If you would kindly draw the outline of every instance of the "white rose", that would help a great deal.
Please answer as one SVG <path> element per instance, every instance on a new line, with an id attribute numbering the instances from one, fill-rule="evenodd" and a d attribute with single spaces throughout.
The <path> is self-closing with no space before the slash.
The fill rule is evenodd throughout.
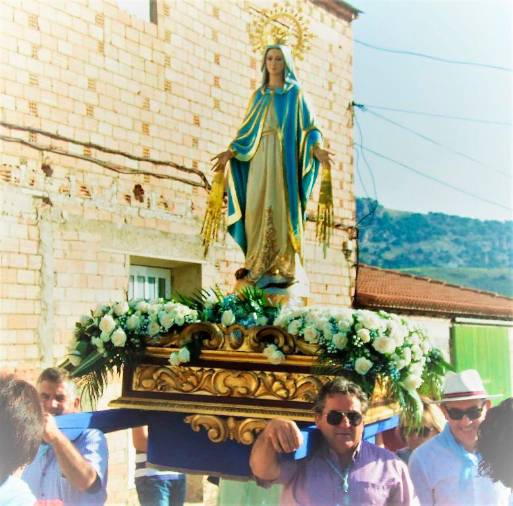
<path id="1" fill-rule="evenodd" d="M 369 360 L 364 357 L 360 357 L 355 361 L 355 365 L 354 367 L 356 372 L 361 375 L 365 375 L 372 367 L 373 365 L 372 361 Z"/>
<path id="2" fill-rule="evenodd" d="M 348 340 L 346 335 L 342 333 L 338 333 L 334 335 L 333 336 L 332 341 L 336 348 L 341 350 L 345 348 L 347 345 Z"/>
<path id="3" fill-rule="evenodd" d="M 278 349 L 276 345 L 274 344 L 269 344 L 263 349 L 262 353 L 267 356 L 271 355 L 270 354 Z"/>
<path id="4" fill-rule="evenodd" d="M 161 309 L 161 306 L 162 305 L 153 303 L 153 304 L 148 305 L 148 309 L 147 310 L 148 314 L 153 315 L 157 315 L 158 313 Z"/>
<path id="5" fill-rule="evenodd" d="M 337 320 L 337 324 L 341 331 L 348 331 L 352 326 L 353 325 L 353 321 L 352 317 L 348 318 L 340 318 Z"/>
<path id="6" fill-rule="evenodd" d="M 173 366 L 177 366 L 180 364 L 180 360 L 178 356 L 178 352 L 172 352 L 169 359 L 169 363 Z"/>
<path id="7" fill-rule="evenodd" d="M 405 368 L 408 365 L 405 360 L 398 357 L 395 357 L 394 360 L 395 365 L 397 369 L 397 370 L 401 370 Z"/>
<path id="8" fill-rule="evenodd" d="M 278 364 L 282 363 L 285 359 L 285 355 L 279 350 L 276 350 L 271 353 L 267 355 L 268 359 L 271 364 Z"/>
<path id="9" fill-rule="evenodd" d="M 108 307 L 103 304 L 98 304 L 95 307 L 94 311 L 93 309 L 93 315 L 96 317 L 100 317 L 104 315 L 107 312 L 108 308 Z"/>
<path id="10" fill-rule="evenodd" d="M 182 347 L 178 352 L 178 359 L 179 359 L 181 363 L 189 362 L 190 360 L 190 353 L 187 347 Z"/>
<path id="11" fill-rule="evenodd" d="M 218 300 L 217 296 L 213 293 L 210 293 L 204 301 L 204 307 L 208 309 L 213 308 L 218 301 Z"/>
<path id="12" fill-rule="evenodd" d="M 408 339 L 412 345 L 417 345 L 420 343 L 420 339 L 419 335 L 415 332 L 408 336 Z"/>
<path id="13" fill-rule="evenodd" d="M 129 330 L 133 330 L 137 328 L 140 324 L 140 318 L 135 313 L 128 318 L 126 322 L 126 326 Z"/>
<path id="14" fill-rule="evenodd" d="M 318 341 L 318 334 L 317 330 L 313 327 L 309 326 L 304 329 L 303 334 L 305 340 L 309 343 L 317 343 Z"/>
<path id="15" fill-rule="evenodd" d="M 75 354 L 72 354 L 68 356 L 69 362 L 75 367 L 77 367 L 81 362 L 81 358 L 80 356 Z"/>
<path id="16" fill-rule="evenodd" d="M 383 336 L 375 339 L 372 345 L 377 352 L 384 354 L 389 354 L 393 353 L 396 347 L 395 341 L 387 337 Z"/>
<path id="17" fill-rule="evenodd" d="M 126 344 L 127 337 L 123 329 L 119 328 L 112 333 L 111 338 L 112 342 L 115 347 L 122 347 Z"/>
<path id="18" fill-rule="evenodd" d="M 411 364 L 410 365 L 409 370 L 409 374 L 415 376 L 421 377 L 422 375 L 423 370 L 424 366 L 421 362 L 415 362 Z"/>
<path id="19" fill-rule="evenodd" d="M 91 320 L 91 316 L 85 314 L 80 317 L 79 322 L 81 325 L 85 327 Z"/>
<path id="20" fill-rule="evenodd" d="M 152 321 L 148 326 L 148 332 L 149 336 L 153 337 L 159 333 L 161 329 L 159 323 L 155 321 Z"/>
<path id="21" fill-rule="evenodd" d="M 364 343 L 366 343 L 370 342 L 371 339 L 369 330 L 365 328 L 363 328 L 359 330 L 358 329 L 357 334 L 358 338 Z"/>
<path id="22" fill-rule="evenodd" d="M 115 304 L 114 303 L 113 309 L 114 313 L 118 316 L 122 316 L 128 312 L 129 308 L 128 302 L 124 301 L 122 301 Z"/>
<path id="23" fill-rule="evenodd" d="M 408 375 L 402 382 L 402 384 L 406 390 L 408 390 L 413 391 L 418 389 L 422 383 L 422 378 L 418 376 L 414 375 Z"/>
<path id="24" fill-rule="evenodd" d="M 102 332 L 109 333 L 109 334 L 113 331 L 116 326 L 116 322 L 114 320 L 111 315 L 106 315 L 101 318 L 99 325 L 100 330 L 102 330 Z"/>
<path id="25" fill-rule="evenodd" d="M 270 363 L 274 364 L 278 364 L 282 362 L 285 358 L 285 355 L 278 349 L 276 345 L 272 344 L 269 344 L 264 348 L 263 353 L 266 356 Z"/>
<path id="26" fill-rule="evenodd" d="M 173 310 L 175 303 L 171 301 L 170 301 L 163 305 L 162 310 L 166 312 L 170 312 Z"/>
<path id="27" fill-rule="evenodd" d="M 184 315 L 180 314 L 176 316 L 175 321 L 176 325 L 180 326 L 184 325 L 185 321 L 185 319 Z"/>
<path id="28" fill-rule="evenodd" d="M 294 320 L 289 323 L 287 328 L 287 332 L 292 335 L 298 335 L 301 328 L 302 324 L 301 320 Z"/>
<path id="29" fill-rule="evenodd" d="M 159 313 L 159 319 L 160 323 L 164 329 L 168 329 L 173 325 L 174 321 L 173 317 L 168 313 L 163 311 Z"/>
<path id="30" fill-rule="evenodd" d="M 228 326 L 233 324 L 234 322 L 235 324 L 235 318 L 234 314 L 232 310 L 228 310 L 224 311 L 221 318 L 221 322 L 224 326 Z"/>
<path id="31" fill-rule="evenodd" d="M 138 302 L 136 306 L 136 310 L 142 313 L 147 313 L 149 308 L 149 305 L 145 300 Z"/>
<path id="32" fill-rule="evenodd" d="M 333 332 L 331 324 L 329 321 L 325 321 L 327 322 L 324 322 L 321 328 L 322 331 L 326 339 L 331 339 L 333 335 Z"/>
<path id="33" fill-rule="evenodd" d="M 404 342 L 405 338 L 408 334 L 408 329 L 398 322 L 393 320 L 389 320 L 387 324 L 388 329 L 389 333 L 389 337 L 395 341 L 397 346 L 401 346 Z"/>
<path id="34" fill-rule="evenodd" d="M 378 315 L 370 311 L 363 310 L 361 311 L 357 311 L 358 320 L 363 326 L 369 329 L 380 329 L 383 327 L 383 323 Z"/>

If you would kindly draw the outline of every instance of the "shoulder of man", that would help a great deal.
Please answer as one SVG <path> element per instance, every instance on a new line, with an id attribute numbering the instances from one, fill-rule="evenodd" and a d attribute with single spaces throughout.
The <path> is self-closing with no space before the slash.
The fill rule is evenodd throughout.
<path id="1" fill-rule="evenodd" d="M 409 462 L 410 463 L 418 461 L 421 462 L 430 462 L 431 464 L 431 459 L 436 458 L 440 458 L 440 452 L 444 447 L 440 440 L 439 435 L 437 435 L 422 444 L 414 450 L 412 451 Z"/>

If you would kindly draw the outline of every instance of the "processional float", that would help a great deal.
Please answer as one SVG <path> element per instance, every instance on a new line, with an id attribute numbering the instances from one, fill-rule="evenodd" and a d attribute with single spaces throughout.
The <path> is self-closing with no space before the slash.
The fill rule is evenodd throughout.
<path id="1" fill-rule="evenodd" d="M 342 308 L 314 308 L 298 304 L 303 287 L 274 270 L 257 279 L 251 278 L 251 269 L 247 265 L 238 272 L 239 284 L 233 294 L 223 294 L 218 289 L 206 290 L 189 297 L 178 295 L 171 300 L 137 300 L 99 305 L 77 323 L 66 366 L 94 400 L 100 396 L 113 370 L 123 373 L 122 396 L 110 403 L 114 411 L 79 416 L 82 423 L 110 430 L 145 424 L 149 426 L 148 458 L 152 464 L 192 472 L 240 477 L 250 476 L 248 462 L 250 446 L 270 418 L 280 417 L 296 420 L 307 436 L 305 445 L 295 456 L 303 456 L 315 442 L 312 405 L 322 385 L 335 376 L 343 374 L 358 382 L 372 399 L 366 418 L 366 437 L 396 426 L 399 410 L 405 411 L 414 421 L 420 417 L 421 405 L 418 389 L 435 395 L 445 368 L 440 351 L 432 348 L 423 330 L 405 318 L 386 313 Z M 318 210 L 317 236 L 321 243 L 328 244 L 333 212 L 329 156 L 319 145 L 320 134 L 313 123 L 300 137 L 302 142 L 293 149 L 300 154 L 303 174 L 294 166 L 290 176 L 285 153 L 279 169 L 283 170 L 288 204 L 294 199 L 301 212 L 296 216 L 289 208 L 287 220 L 292 229 L 288 237 L 299 264 L 306 203 L 322 160 L 320 199 Z M 296 37 L 292 52 L 297 58 L 303 54 L 311 37 L 300 16 L 283 6 L 262 12 L 251 33 L 252 42 L 262 53 L 272 40 L 274 48 L 282 48 L 288 34 Z M 223 170 L 215 174 L 202 232 L 206 253 L 219 228 L 225 185 Z M 246 164 L 262 142 L 265 127 L 245 119 L 240 136 L 231 146 L 229 156 Z M 234 171 L 228 178 L 228 219 L 232 235 L 246 252 L 239 222 L 243 220 L 245 199 Z M 297 89 L 292 63 L 285 56 L 283 90 L 290 89 L 291 95 L 280 100 L 297 100 L 299 117 L 305 122 L 310 116 Z M 266 118 L 275 98 L 265 90 L 265 82 L 260 95 L 255 94 L 249 116 Z M 277 104 L 278 142 L 287 142 L 287 131 L 280 121 L 284 121 Z M 295 188 L 299 195 L 289 193 Z"/>

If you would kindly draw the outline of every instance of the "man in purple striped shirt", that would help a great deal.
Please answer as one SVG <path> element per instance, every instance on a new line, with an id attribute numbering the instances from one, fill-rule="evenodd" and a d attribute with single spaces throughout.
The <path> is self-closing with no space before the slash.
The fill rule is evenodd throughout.
<path id="1" fill-rule="evenodd" d="M 254 444 L 250 458 L 250 465 L 254 475 L 263 485 L 275 482 L 284 484 L 281 505 L 292 506 L 321 506 L 372 505 L 419 505 L 405 464 L 391 452 L 362 440 L 364 426 L 363 417 L 368 405 L 367 395 L 357 385 L 342 378 L 337 378 L 323 386 L 314 407 L 316 424 L 323 437 L 323 442 L 311 456 L 296 461 L 280 459 L 280 454 L 289 453 L 298 449 L 302 443 L 302 436 L 296 424 L 291 420 L 275 419 L 269 422 Z"/>

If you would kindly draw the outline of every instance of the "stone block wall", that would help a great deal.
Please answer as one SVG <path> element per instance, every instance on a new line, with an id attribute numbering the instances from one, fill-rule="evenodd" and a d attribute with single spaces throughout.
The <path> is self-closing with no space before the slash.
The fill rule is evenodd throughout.
<path id="1" fill-rule="evenodd" d="M 3 0 L 0 13 L 0 368 L 19 371 L 32 380 L 41 368 L 61 362 L 77 319 L 99 302 L 125 299 L 131 257 L 153 258 L 163 262 L 189 262 L 200 266 L 202 287 L 217 285 L 228 291 L 233 286 L 233 274 L 244 260 L 234 241 L 223 231 L 205 259 L 199 234 L 207 196 L 200 172 L 210 178 L 209 159 L 227 146 L 240 124 L 250 95 L 260 82 L 260 57 L 252 52 L 247 32 L 252 16 L 272 2 L 173 0 L 157 0 L 157 24 L 140 20 L 121 9 L 115 0 L 74 0 L 55 2 L 32 0 Z M 319 125 L 336 156 L 333 177 L 336 230 L 325 259 L 315 240 L 315 223 L 307 222 L 305 266 L 311 282 L 310 303 L 350 307 L 354 284 L 354 238 L 355 212 L 351 147 L 352 41 L 349 11 L 342 13 L 338 2 L 297 0 L 291 5 L 302 9 L 316 37 L 304 60 L 296 62 L 297 73 L 317 113 Z M 121 504 L 126 483 L 109 494 Z M 308 211 L 315 216 L 318 184 Z"/>

